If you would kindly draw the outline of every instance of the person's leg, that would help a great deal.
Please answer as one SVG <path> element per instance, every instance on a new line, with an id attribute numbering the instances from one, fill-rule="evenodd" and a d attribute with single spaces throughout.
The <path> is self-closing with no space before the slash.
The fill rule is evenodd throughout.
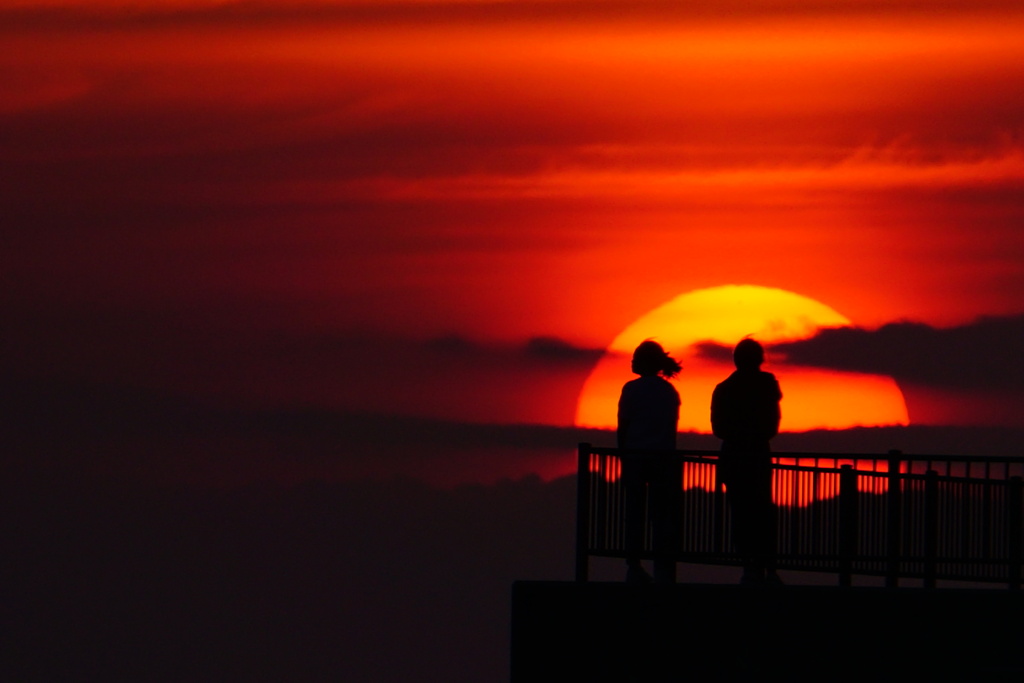
<path id="1" fill-rule="evenodd" d="M 624 461 L 622 471 L 624 490 L 624 539 L 627 568 L 626 581 L 632 583 L 650 583 L 651 578 L 643 567 L 640 558 L 644 545 L 644 509 L 646 505 L 646 486 L 641 473 L 635 462 Z"/>
<path id="2" fill-rule="evenodd" d="M 651 487 L 652 518 L 654 547 L 656 558 L 654 564 L 654 579 L 656 583 L 676 583 L 676 561 L 680 548 L 680 516 L 681 472 L 669 462 L 657 475 L 658 479 Z"/>
<path id="3" fill-rule="evenodd" d="M 761 541 L 763 520 L 761 500 L 757 491 L 756 478 L 748 471 L 740 471 L 732 475 L 727 486 L 732 517 L 732 527 L 735 547 L 741 558 L 743 569 L 742 583 L 761 584 L 764 577 L 763 552 L 761 550 Z"/>

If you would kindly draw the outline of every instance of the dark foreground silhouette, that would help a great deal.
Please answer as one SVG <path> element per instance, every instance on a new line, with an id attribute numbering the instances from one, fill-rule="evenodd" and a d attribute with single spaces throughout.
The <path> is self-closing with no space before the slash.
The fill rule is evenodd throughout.
<path id="1" fill-rule="evenodd" d="M 717 475 L 727 488 L 732 512 L 733 533 L 738 550 L 744 558 L 744 571 L 741 582 L 757 584 L 778 581 L 773 552 L 775 545 L 776 511 L 771 492 L 772 467 L 770 441 L 778 434 L 781 416 L 780 405 L 782 394 L 775 376 L 760 369 L 764 359 L 764 351 L 761 345 L 752 339 L 744 339 L 738 343 L 734 351 L 736 371 L 715 387 L 711 402 L 711 421 L 714 434 L 723 440 Z"/>
<path id="2" fill-rule="evenodd" d="M 666 380 L 675 376 L 682 368 L 658 343 L 649 340 L 641 343 L 634 352 L 631 363 L 632 372 L 639 376 L 623 385 L 617 408 L 617 447 L 652 451 L 647 455 L 627 458 L 622 461 L 622 474 L 626 487 L 626 504 L 627 582 L 646 583 L 652 581 L 638 557 L 643 544 L 643 519 L 648 489 L 655 547 L 674 548 L 679 530 L 675 510 L 678 496 L 677 477 L 673 477 L 674 468 L 668 454 L 675 449 L 680 407 L 680 397 L 673 385 Z M 654 581 L 672 584 L 677 576 L 674 561 L 661 559 L 654 562 Z"/>
<path id="3" fill-rule="evenodd" d="M 3 613 L 0 680 L 17 682 L 198 681 L 270 681 L 391 683 L 439 680 L 467 683 L 508 679 L 509 586 L 519 577 L 565 577 L 570 566 L 574 482 L 569 478 L 546 484 L 536 479 L 442 490 L 409 480 L 349 483 L 312 482 L 292 487 L 263 485 L 226 489 L 131 487 L 101 482 L 44 479 L 0 482 Z"/>
<path id="4" fill-rule="evenodd" d="M 543 681 L 585 681 L 591 683 L 700 681 L 704 683 L 770 681 L 1018 681 L 1024 677 L 1024 662 L 1018 646 L 1024 636 L 1024 622 L 1018 617 L 1024 606 L 1024 593 L 980 590 L 908 590 L 798 586 L 773 589 L 735 585 L 679 584 L 672 586 L 632 586 L 622 583 L 562 583 L 520 582 L 513 588 L 512 683 Z"/>

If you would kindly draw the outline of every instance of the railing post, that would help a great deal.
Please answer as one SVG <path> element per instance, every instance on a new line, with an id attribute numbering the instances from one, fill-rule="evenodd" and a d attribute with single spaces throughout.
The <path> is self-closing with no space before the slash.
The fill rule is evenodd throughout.
<path id="1" fill-rule="evenodd" d="M 858 527 L 857 474 L 852 465 L 843 465 L 840 472 L 839 511 L 839 586 L 847 587 L 851 586 L 854 560 L 856 556 Z"/>
<path id="2" fill-rule="evenodd" d="M 926 472 L 925 484 L 924 529 L 925 534 L 924 543 L 924 588 L 935 588 L 937 580 L 938 546 L 939 535 L 938 508 L 938 480 L 939 476 L 937 471 L 930 469 Z"/>
<path id="3" fill-rule="evenodd" d="M 1024 531 L 1024 480 L 1019 476 L 1010 477 L 1008 484 L 1007 510 L 1009 535 L 1008 580 L 1008 587 L 1012 590 L 1020 590 L 1022 579 L 1022 564 L 1024 560 L 1024 540 L 1021 535 Z"/>
<path id="4" fill-rule="evenodd" d="M 902 525 L 902 501 L 901 450 L 890 450 L 888 455 L 887 500 L 888 509 L 887 520 L 887 560 L 886 587 L 895 588 L 899 586 L 902 539 L 901 535 Z"/>
<path id="5" fill-rule="evenodd" d="M 720 458 L 716 458 L 714 466 L 715 477 L 714 482 L 714 518 L 713 539 L 714 543 L 713 548 L 714 552 L 720 555 L 726 551 L 725 536 L 725 494 L 723 490 L 723 485 L 720 475 Z"/>
<path id="6" fill-rule="evenodd" d="M 587 443 L 579 443 L 578 448 L 577 477 L 577 502 L 575 576 L 576 582 L 587 582 L 589 573 L 589 553 L 590 509 L 590 480 L 591 476 L 589 462 L 591 445 Z"/>

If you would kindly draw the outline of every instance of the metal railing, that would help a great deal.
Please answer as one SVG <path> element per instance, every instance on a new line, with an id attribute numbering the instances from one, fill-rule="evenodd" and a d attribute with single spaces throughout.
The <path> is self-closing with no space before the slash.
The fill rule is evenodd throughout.
<path id="1" fill-rule="evenodd" d="M 1024 552 L 1024 458 L 904 455 L 895 451 L 885 455 L 794 453 L 773 453 L 773 497 L 777 506 L 777 568 L 835 573 L 841 585 L 851 585 L 853 575 L 885 577 L 886 586 L 897 587 L 901 579 L 920 579 L 925 587 L 935 587 L 939 579 L 1004 584 L 1013 589 L 1020 589 Z M 623 459 L 672 458 L 678 463 L 679 493 L 671 505 L 679 510 L 677 547 L 665 548 L 655 545 L 650 515 L 644 514 L 641 558 L 703 564 L 738 565 L 743 562 L 732 546 L 728 492 L 717 479 L 717 451 L 681 450 L 668 454 L 579 445 L 578 471 L 576 580 L 587 581 L 590 557 L 626 557 L 625 488 L 621 476 Z"/>

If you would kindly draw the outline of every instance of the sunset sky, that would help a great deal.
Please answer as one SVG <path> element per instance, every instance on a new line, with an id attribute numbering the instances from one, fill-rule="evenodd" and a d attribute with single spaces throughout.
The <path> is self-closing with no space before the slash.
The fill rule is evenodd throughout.
<path id="1" fill-rule="evenodd" d="M 1015 3 L 910 3 L 900 8 L 860 2 L 730 2 L 707 5 L 664 2 L 436 2 L 8 2 L 3 2 L 0 107 L 3 161 L 5 372 L 21 381 L 93 384 L 264 409 L 307 408 L 490 424 L 570 425 L 580 389 L 600 350 L 644 313 L 685 292 L 736 283 L 778 288 L 812 298 L 848 317 L 863 339 L 852 345 L 807 343 L 796 350 L 819 366 L 888 373 L 904 384 L 911 423 L 1020 425 L 1022 366 L 1017 349 L 1024 327 L 1024 122 L 1024 14 Z"/>
<path id="2" fill-rule="evenodd" d="M 639 317 L 684 292 L 735 283 L 779 288 L 816 300 L 848 318 L 859 331 L 791 349 L 814 365 L 890 374 L 904 387 L 911 423 L 1020 426 L 1024 274 L 1024 41 L 1024 14 L 1016 3 L 719 2 L 449 2 L 5 2 L 0 25 L 0 95 L 5 261 L 3 365 L 22 383 L 88 384 L 245 408 L 306 408 L 489 424 L 572 425 L 579 389 L 603 348 Z"/>
<path id="3" fill-rule="evenodd" d="M 251 0 L 0 0 L 0 233 L 5 261 L 0 292 L 2 423 L 12 469 L 86 472 L 104 479 L 236 486 L 254 481 L 364 481 L 405 475 L 436 486 L 481 485 L 537 474 L 545 481 L 570 472 L 579 438 L 612 445 L 613 435 L 574 427 L 581 391 L 609 345 L 635 322 L 683 294 L 736 284 L 784 290 L 826 307 L 851 325 L 769 344 L 769 366 L 786 390 L 799 385 L 793 367 L 826 378 L 864 374 L 898 383 L 911 426 L 780 437 L 784 448 L 1019 455 L 1024 409 L 1024 6 L 1018 0 L 700 0 L 448 0 Z M 730 344 L 696 319 L 678 321 L 695 358 L 721 361 Z M 680 446 L 717 447 L 697 433 L 680 436 Z M 683 392 L 683 404 L 704 410 L 711 397 Z M 619 380 L 631 379 L 624 356 Z"/>

